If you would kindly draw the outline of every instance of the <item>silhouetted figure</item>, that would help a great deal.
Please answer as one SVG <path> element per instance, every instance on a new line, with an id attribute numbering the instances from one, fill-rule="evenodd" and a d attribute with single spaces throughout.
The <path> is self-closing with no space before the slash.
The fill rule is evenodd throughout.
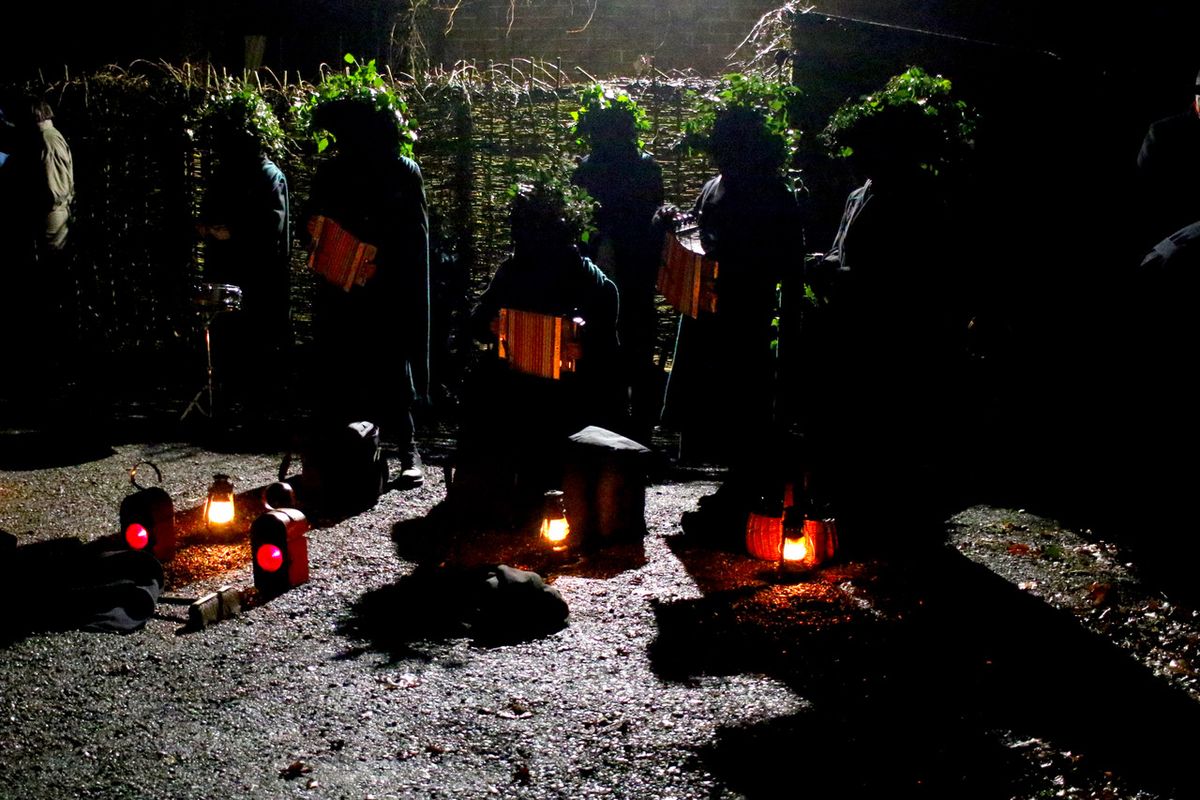
<path id="1" fill-rule="evenodd" d="M 466 510 L 519 516 L 539 504 L 543 490 L 559 486 L 561 452 L 569 435 L 590 424 L 612 427 L 621 417 L 623 406 L 617 359 L 618 290 L 612 281 L 576 247 L 580 230 L 567 219 L 562 191 L 540 185 L 522 188 L 511 204 L 512 255 L 501 264 L 473 311 L 471 321 L 473 335 L 482 342 L 497 342 L 500 309 L 513 309 L 580 321 L 576 372 L 565 372 L 557 379 L 519 371 L 493 353 L 487 353 L 474 374 L 468 376 L 456 463 L 457 472 L 451 496 Z"/>
<path id="2" fill-rule="evenodd" d="M 1189 526 L 1197 470 L 1183 454 L 1192 452 L 1200 439 L 1200 416 L 1197 412 L 1195 384 L 1191 371 L 1200 342 L 1195 322 L 1195 300 L 1200 284 L 1200 220 L 1184 227 L 1160 241 L 1126 277 L 1122 290 L 1121 312 L 1114 321 L 1119 334 L 1111 338 L 1120 351 L 1109 362 L 1113 379 L 1110 391 L 1104 393 L 1111 420 L 1112 441 L 1120 443 L 1113 454 L 1122 475 L 1117 514 L 1146 520 L 1128 531 L 1134 550 L 1153 555 L 1159 565 L 1178 564 L 1177 575 L 1194 587 L 1196 580 L 1188 567 L 1200 550 L 1184 532 Z"/>
<path id="3" fill-rule="evenodd" d="M 810 280 L 828 299 L 828 306 L 812 312 L 804 346 L 805 369 L 819 382 L 801 393 L 807 434 L 836 494 L 840 516 L 857 520 L 871 514 L 896 514 L 898 502 L 915 510 L 939 488 L 929 482 L 943 440 L 954 433 L 954 376 L 967 328 L 959 275 L 971 268 L 967 247 L 957 242 L 949 199 L 929 165 L 939 135 L 921 109 L 915 104 L 890 107 L 842 133 L 843 143 L 853 148 L 852 166 L 863 182 L 848 198 L 835 240 L 823 263 L 811 271 Z M 957 406 L 971 399 L 957 398 Z"/>
<path id="4" fill-rule="evenodd" d="M 30 213 L 42 218 L 43 228 L 42 235 L 39 239 L 39 252 L 44 258 L 46 253 L 61 251 L 66 247 L 70 217 L 70 207 L 75 195 L 73 160 L 70 148 L 62 134 L 53 124 L 54 113 L 48 103 L 38 100 L 31 103 L 30 114 L 40 142 L 40 175 L 31 186 Z"/>
<path id="5" fill-rule="evenodd" d="M 655 211 L 663 204 L 662 170 L 652 156 L 639 150 L 634 114 L 628 109 L 612 106 L 586 111 L 580 120 L 581 133 L 590 141 L 591 151 L 580 163 L 571 179 L 598 201 L 595 232 L 587 244 L 586 252 L 616 284 L 620 295 L 620 317 L 618 325 L 622 379 L 628 388 L 631 423 L 627 432 L 646 444 L 661 413 L 664 374 L 654 362 L 656 335 L 656 281 L 662 250 L 662 235 L 652 225 Z"/>
<path id="6" fill-rule="evenodd" d="M 211 153 L 215 159 L 196 232 L 204 239 L 204 275 L 207 282 L 236 285 L 242 289 L 242 307 L 238 313 L 218 315 L 212 325 L 214 361 L 230 400 L 238 405 L 237 421 L 244 425 L 262 424 L 286 392 L 280 378 L 288 372 L 287 349 L 290 342 L 290 255 L 291 237 L 288 182 L 281 169 L 270 159 L 260 138 L 255 135 L 244 113 L 213 127 Z"/>
<path id="7" fill-rule="evenodd" d="M 413 407 L 416 402 L 429 402 L 430 306 L 428 215 L 421 170 L 415 162 L 399 153 L 400 132 L 394 115 L 357 100 L 336 100 L 317 107 L 313 125 L 334 134 L 333 157 L 320 164 L 313 180 L 306 216 L 309 225 L 316 214 L 332 219 L 359 239 L 376 247 L 376 273 L 363 285 L 346 290 L 320 279 L 312 310 L 315 357 L 313 386 L 321 401 L 319 417 L 330 428 L 365 419 L 379 424 L 384 438 L 399 448 L 403 482 L 414 485 L 424 481 L 414 437 Z"/>
<path id="8" fill-rule="evenodd" d="M 705 184 L 694 206 L 704 252 L 718 262 L 716 313 L 683 318 L 667 388 L 665 420 L 681 431 L 683 452 L 708 450 L 713 459 L 731 469 L 721 493 L 731 500 L 731 516 L 742 521 L 761 489 L 764 474 L 770 474 L 774 440 L 776 363 L 772 347 L 777 285 L 790 263 L 801 261 L 804 250 L 801 215 L 795 194 L 782 176 L 783 146 L 768 130 L 761 113 L 747 108 L 720 112 L 711 131 L 711 155 L 720 173 Z"/>
<path id="9" fill-rule="evenodd" d="M 0 173 L 0 211 L 5 282 L 5 341 L 22 343 L 9 349 L 5 370 L 18 405 L 37 416 L 67 383 L 74 367 L 72 346 L 78 321 L 75 315 L 76 287 L 67 249 L 71 207 L 74 197 L 74 175 L 72 153 L 65 139 L 53 124 L 54 113 L 46 102 L 38 99 L 13 102 L 10 108 L 13 126 L 8 132 L 8 156 Z"/>
<path id="10" fill-rule="evenodd" d="M 1198 74 L 1193 99 L 1187 110 L 1153 122 L 1149 127 L 1137 156 L 1144 246 L 1148 248 L 1161 239 L 1200 218 L 1200 74 Z"/>

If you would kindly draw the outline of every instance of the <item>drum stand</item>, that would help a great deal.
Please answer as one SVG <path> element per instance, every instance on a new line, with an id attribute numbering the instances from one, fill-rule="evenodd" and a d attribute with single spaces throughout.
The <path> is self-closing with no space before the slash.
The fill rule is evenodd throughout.
<path id="1" fill-rule="evenodd" d="M 204 326 L 205 347 L 207 364 L 207 383 L 199 389 L 181 416 L 180 421 L 184 420 L 193 410 L 202 415 L 211 419 L 215 413 L 214 392 L 214 374 L 211 343 L 211 325 L 217 315 L 215 312 L 207 317 Z M 207 394 L 207 411 L 202 404 L 202 400 Z"/>

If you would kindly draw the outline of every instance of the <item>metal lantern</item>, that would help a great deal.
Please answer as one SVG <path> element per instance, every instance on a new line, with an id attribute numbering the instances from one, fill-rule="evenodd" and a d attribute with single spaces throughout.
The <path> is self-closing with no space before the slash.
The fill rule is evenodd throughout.
<path id="1" fill-rule="evenodd" d="M 274 597 L 309 580 L 309 565 L 306 533 L 309 529 L 308 519 L 300 510 L 292 508 L 270 509 L 259 516 L 250 527 L 250 547 L 254 584 L 264 598 Z"/>
<path id="2" fill-rule="evenodd" d="M 833 517 L 819 517 L 803 512 L 799 508 L 791 507 L 785 514 L 783 525 L 780 565 L 788 569 L 810 569 L 818 566 L 834 556 L 838 545 L 836 522 Z"/>
<path id="3" fill-rule="evenodd" d="M 214 530 L 223 528 L 234 520 L 235 516 L 234 489 L 231 478 L 227 475 L 218 473 L 214 476 L 214 480 L 208 492 L 205 508 L 205 521 L 210 532 Z"/>
<path id="4" fill-rule="evenodd" d="M 296 492 L 289 482 L 281 480 L 267 485 L 263 491 L 262 499 L 264 507 L 269 510 L 288 508 L 297 508 Z"/>
<path id="5" fill-rule="evenodd" d="M 142 487 L 137 481 L 137 473 L 140 466 L 144 463 L 153 469 L 161 485 L 162 473 L 153 462 L 139 462 L 129 472 L 131 484 L 138 490 L 122 499 L 119 511 L 119 528 L 122 541 L 132 550 L 144 550 L 152 553 L 160 562 L 169 560 L 175 555 L 176 539 L 173 499 L 161 486 Z"/>
<path id="6" fill-rule="evenodd" d="M 570 529 L 566 514 L 564 500 L 564 493 L 560 490 L 549 490 L 544 493 L 543 513 L 540 530 L 541 539 L 555 552 L 560 552 L 567 549 Z"/>

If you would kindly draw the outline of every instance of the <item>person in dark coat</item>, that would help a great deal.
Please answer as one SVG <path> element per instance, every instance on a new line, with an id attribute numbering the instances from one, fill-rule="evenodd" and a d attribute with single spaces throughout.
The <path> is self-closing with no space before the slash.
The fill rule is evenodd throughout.
<path id="1" fill-rule="evenodd" d="M 598 203 L 595 232 L 589 240 L 585 251 L 618 287 L 621 311 L 619 323 L 620 367 L 629 396 L 630 418 L 629 433 L 646 444 L 661 413 L 663 372 L 653 361 L 657 330 L 656 281 L 662 250 L 662 235 L 652 224 L 656 210 L 663 204 L 662 169 L 650 154 L 639 151 L 634 112 L 616 105 L 586 111 L 580 116 L 580 133 L 590 141 L 591 152 L 581 160 L 572 177 L 572 182 L 586 190 Z"/>
<path id="2" fill-rule="evenodd" d="M 818 454 L 843 519 L 878 510 L 893 515 L 898 503 L 913 510 L 937 488 L 927 483 L 948 440 L 955 435 L 954 414 L 967 402 L 954 394 L 967 328 L 965 277 L 974 264 L 962 257 L 971 249 L 957 239 L 963 226 L 956 224 L 951 197 L 929 168 L 940 134 L 919 106 L 907 103 L 866 118 L 841 135 L 841 143 L 853 149 L 852 168 L 863 183 L 849 195 L 833 246 L 809 279 L 828 290 L 828 306 L 813 314 L 820 321 L 805 349 L 806 368 L 821 379 L 820 388 L 803 394 L 812 448 Z M 886 526 L 869 531 L 886 535 Z"/>
<path id="3" fill-rule="evenodd" d="M 353 285 L 348 292 L 326 281 L 319 281 L 313 307 L 313 332 L 315 355 L 313 387 L 319 396 L 321 424 L 335 426 L 366 419 L 379 425 L 383 439 L 399 448 L 402 484 L 415 485 L 424 481 L 415 440 L 413 405 L 428 402 L 430 335 L 429 222 L 422 173 L 417 163 L 400 154 L 400 132 L 395 115 L 358 100 L 342 99 L 319 106 L 314 113 L 314 126 L 329 131 L 335 138 L 333 157 L 320 163 L 313 180 L 305 218 L 309 226 L 318 214 L 334 220 L 356 238 L 376 247 L 376 273 L 363 286 Z"/>
<path id="4" fill-rule="evenodd" d="M 279 377 L 286 368 L 285 356 L 290 338 L 290 262 L 291 234 L 288 183 L 282 171 L 268 155 L 263 141 L 247 123 L 246 113 L 235 113 L 229 121 L 222 115 L 210 126 L 214 164 L 196 230 L 204 243 L 204 277 L 208 283 L 236 285 L 242 290 L 242 307 L 238 313 L 217 315 L 212 324 L 215 368 L 229 378 L 224 387 L 238 406 L 238 421 L 247 425 L 264 423 L 280 395 L 270 387 L 279 385 Z"/>
<path id="5" fill-rule="evenodd" d="M 771 472 L 775 413 L 776 365 L 772 347 L 777 285 L 791 262 L 800 262 L 804 251 L 801 212 L 795 195 L 782 175 L 783 145 L 768 131 L 764 117 L 753 109 L 733 108 L 718 114 L 711 133 L 711 155 L 720 173 L 706 182 L 693 208 L 705 254 L 718 262 L 716 313 L 683 318 L 667 390 L 665 415 L 669 424 L 681 430 L 683 450 L 707 449 L 714 459 L 731 470 L 720 494 L 732 501 L 732 515 L 744 523 L 744 513 L 755 501 L 765 475 Z"/>
<path id="6" fill-rule="evenodd" d="M 21 413 L 36 418 L 42 416 L 50 401 L 69 391 L 70 377 L 80 370 L 75 358 L 80 320 L 76 277 L 69 235 L 75 192 L 73 157 L 68 143 L 54 123 L 55 113 L 48 103 L 39 98 L 14 98 L 6 111 L 12 118 L 13 128 L 6 128 L 3 146 L 8 155 L 0 173 L 0 268 L 4 269 L 6 299 L 0 329 L 7 341 L 21 341 L 23 346 L 12 348 L 6 358 L 6 374 L 13 387 L 22 395 L 16 399 Z M 27 387 L 37 387 L 35 392 L 21 392 Z"/>
<path id="7" fill-rule="evenodd" d="M 509 308 L 578 320 L 580 331 L 577 370 L 555 379 L 518 372 L 491 352 L 468 379 L 458 444 L 457 469 L 451 497 L 469 497 L 476 510 L 500 507 L 499 514 L 520 514 L 540 500 L 542 491 L 557 487 L 560 477 L 560 450 L 569 435 L 591 424 L 611 428 L 621 419 L 623 408 L 618 362 L 619 294 L 614 282 L 577 248 L 579 228 L 569 220 L 563 191 L 541 184 L 521 187 L 511 206 L 512 255 L 499 266 L 471 314 L 471 334 L 481 342 L 496 344 L 500 309 Z M 502 494 L 497 503 L 487 503 L 488 490 Z"/>
<path id="8" fill-rule="evenodd" d="M 1177 230 L 1200 219 L 1200 74 L 1198 74 L 1191 104 L 1186 110 L 1153 122 L 1147 131 L 1137 157 L 1137 166 L 1143 218 L 1142 238 L 1146 248 Z"/>

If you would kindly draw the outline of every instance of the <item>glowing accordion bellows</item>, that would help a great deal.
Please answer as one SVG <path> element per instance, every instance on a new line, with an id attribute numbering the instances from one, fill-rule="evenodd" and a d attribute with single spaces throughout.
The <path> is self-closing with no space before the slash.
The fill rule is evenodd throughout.
<path id="1" fill-rule="evenodd" d="M 353 285 L 363 286 L 375 274 L 376 266 L 374 262 L 377 248 L 360 240 L 332 219 L 322 216 L 315 216 L 310 228 L 312 239 L 308 261 L 308 266 L 327 280 L 348 292 Z"/>
<path id="2" fill-rule="evenodd" d="M 717 306 L 716 281 L 718 274 L 718 262 L 706 256 L 701 246 L 698 227 L 671 232 L 667 235 L 657 281 L 657 288 L 669 304 L 683 314 L 696 318 L 700 312 L 715 313 Z"/>
<path id="3" fill-rule="evenodd" d="M 558 380 L 563 373 L 575 372 L 579 341 L 580 323 L 575 319 L 501 307 L 499 315 L 498 344 L 497 351 L 500 359 L 507 361 L 512 369 L 527 374 Z"/>

